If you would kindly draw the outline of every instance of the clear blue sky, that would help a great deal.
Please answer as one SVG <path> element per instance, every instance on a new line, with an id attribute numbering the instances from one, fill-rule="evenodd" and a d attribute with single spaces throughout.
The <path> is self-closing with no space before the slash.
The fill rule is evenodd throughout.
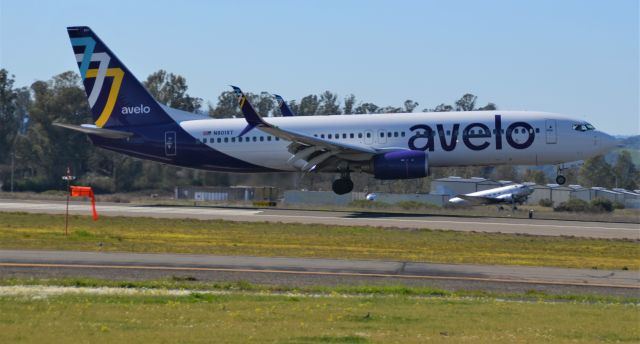
<path id="1" fill-rule="evenodd" d="M 570 0 L 395 1 L 348 0 L 298 1 L 61 1 L 0 0 L 0 65 L 15 75 L 18 87 L 69 70 L 77 71 L 66 32 L 65 26 L 90 25 L 139 79 L 161 68 L 187 77 L 191 95 L 215 102 L 218 94 L 234 83 L 249 92 L 270 91 L 292 100 L 329 89 L 342 97 L 352 92 L 361 101 L 400 106 L 407 98 L 420 102 L 419 109 L 453 102 L 467 91 L 479 95 L 479 103 L 495 102 L 502 110 L 537 110 L 564 113 L 587 119 L 599 128 L 614 134 L 639 134 L 639 6 L 637 0 L 594 1 Z"/>

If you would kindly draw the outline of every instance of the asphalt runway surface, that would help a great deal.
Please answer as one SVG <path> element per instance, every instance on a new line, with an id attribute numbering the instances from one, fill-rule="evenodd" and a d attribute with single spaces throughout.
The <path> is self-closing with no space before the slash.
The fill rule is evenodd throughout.
<path id="1" fill-rule="evenodd" d="M 0 277 L 35 276 L 50 277 L 78 276 L 121 280 L 165 278 L 181 276 L 203 281 L 247 281 L 258 283 L 289 285 L 338 285 L 371 284 L 425 286 L 453 289 L 463 289 L 524 292 L 534 290 L 558 293 L 583 292 L 640 297 L 640 273 L 636 271 L 626 271 L 510 266 L 458 264 L 438 264 L 414 262 L 295 258 L 169 254 L 111 253 L 97 252 L 18 250 L 0 250 Z"/>
<path id="2" fill-rule="evenodd" d="M 315 211 L 305 210 L 224 208 L 220 207 L 157 206 L 109 203 L 97 203 L 98 214 L 108 216 L 131 216 L 165 218 L 219 219 L 232 221 L 271 222 L 340 225 L 357 225 L 420 229 L 424 228 L 463 231 L 492 232 L 555 236 L 572 236 L 614 239 L 640 239 L 640 225 L 636 223 L 620 223 L 529 219 L 423 215 L 361 212 Z M 0 200 L 0 211 L 63 214 L 67 208 L 65 202 L 55 201 Z M 90 205 L 86 202 L 70 202 L 69 213 L 86 215 L 90 214 Z"/>

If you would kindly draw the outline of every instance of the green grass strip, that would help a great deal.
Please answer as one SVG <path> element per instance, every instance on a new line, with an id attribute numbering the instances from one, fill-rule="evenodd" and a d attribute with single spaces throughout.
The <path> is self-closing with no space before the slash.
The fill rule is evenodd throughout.
<path id="1" fill-rule="evenodd" d="M 18 213 L 0 213 L 0 249 L 35 249 L 138 252 L 153 253 L 179 253 L 225 255 L 275 256 L 436 262 L 447 263 L 466 263 L 607 269 L 640 270 L 640 243 L 635 240 L 619 240 L 485 233 L 350 226 L 240 222 L 213 220 L 136 218 L 130 217 L 102 217 L 96 223 L 87 216 L 70 216 L 70 235 L 64 236 L 64 215 L 54 215 Z"/>

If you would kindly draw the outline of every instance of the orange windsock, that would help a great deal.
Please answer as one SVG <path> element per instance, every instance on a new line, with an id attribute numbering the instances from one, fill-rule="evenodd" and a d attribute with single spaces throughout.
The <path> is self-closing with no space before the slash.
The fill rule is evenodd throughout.
<path id="1" fill-rule="evenodd" d="M 91 187 L 79 186 L 71 186 L 70 189 L 70 195 L 73 197 L 88 197 L 91 199 L 92 211 L 93 220 L 96 221 L 98 220 L 98 216 L 95 205 L 95 199 L 93 191 Z"/>

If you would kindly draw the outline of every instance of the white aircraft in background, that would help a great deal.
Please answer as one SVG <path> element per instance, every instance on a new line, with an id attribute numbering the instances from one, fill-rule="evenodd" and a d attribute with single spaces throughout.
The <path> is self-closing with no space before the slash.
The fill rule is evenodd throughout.
<path id="1" fill-rule="evenodd" d="M 501 204 L 503 203 L 515 205 L 524 203 L 534 190 L 527 185 L 521 184 L 515 184 L 471 193 L 458 196 L 450 199 L 449 202 L 455 205 L 469 205 L 473 206 L 478 205 L 497 204 Z"/>
<path id="2" fill-rule="evenodd" d="M 314 116 L 289 116 L 264 119 L 255 112 L 240 89 L 235 88 L 244 117 L 216 119 L 171 108 L 156 101 L 126 67 L 89 27 L 69 27 L 67 29 L 91 110 L 94 123 L 81 125 L 54 123 L 59 126 L 87 134 L 94 145 L 127 155 L 173 165 L 206 170 L 245 173 L 276 172 L 319 172 L 339 175 L 331 187 L 336 194 L 350 193 L 354 186 L 349 174 L 364 172 L 382 180 L 422 178 L 429 175 L 431 166 L 501 165 L 558 165 L 557 184 L 563 184 L 567 178 L 562 176 L 560 164 L 570 161 L 581 160 L 606 152 L 615 147 L 615 139 L 581 119 L 553 113 L 530 111 L 492 111 Z"/>

